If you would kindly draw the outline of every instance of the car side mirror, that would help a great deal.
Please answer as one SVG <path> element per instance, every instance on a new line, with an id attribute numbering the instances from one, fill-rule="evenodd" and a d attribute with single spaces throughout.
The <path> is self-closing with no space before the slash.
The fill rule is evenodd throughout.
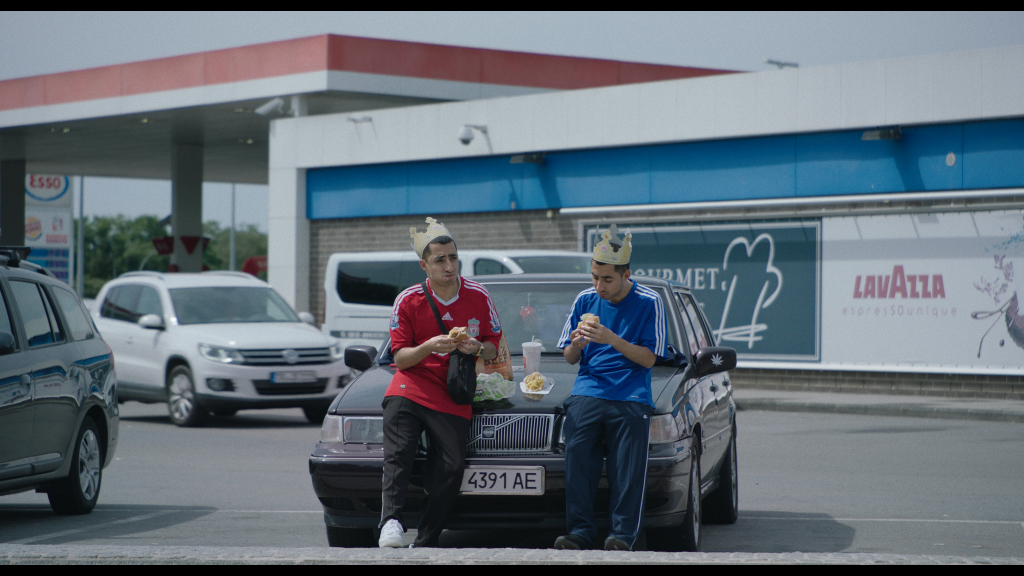
<path id="1" fill-rule="evenodd" d="M 315 322 L 316 322 L 314 317 L 311 313 L 307 312 L 299 312 L 298 315 L 300 321 L 315 326 Z"/>
<path id="2" fill-rule="evenodd" d="M 163 330 L 165 327 L 163 320 L 158 314 L 145 314 L 138 320 L 137 324 L 143 328 L 150 329 Z"/>
<path id="3" fill-rule="evenodd" d="M 0 330 L 0 355 L 5 355 L 14 352 L 16 348 L 16 341 L 14 335 L 10 332 Z"/>
<path id="4" fill-rule="evenodd" d="M 361 345 L 354 345 L 346 348 L 344 357 L 346 365 L 354 370 L 365 371 L 371 368 L 377 355 L 377 349 L 371 346 Z"/>
<path id="5" fill-rule="evenodd" d="M 727 347 L 703 347 L 697 351 L 694 361 L 697 372 L 697 377 L 723 372 L 735 368 L 737 363 L 737 357 L 735 349 Z"/>

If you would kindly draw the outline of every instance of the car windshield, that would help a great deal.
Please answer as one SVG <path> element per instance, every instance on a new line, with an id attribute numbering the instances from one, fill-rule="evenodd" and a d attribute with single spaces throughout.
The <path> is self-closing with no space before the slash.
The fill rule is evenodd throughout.
<path id="1" fill-rule="evenodd" d="M 299 322 L 298 316 L 284 300 L 270 288 L 254 287 L 202 287 L 173 289 L 169 290 L 178 324 L 184 325 L 191 324 L 265 322 Z"/>
<path id="2" fill-rule="evenodd" d="M 591 269 L 591 256 L 587 255 L 580 256 L 540 256 L 516 257 L 510 258 L 522 268 L 524 273 L 572 273 L 589 274 Z"/>
<path id="3" fill-rule="evenodd" d="M 573 303 L 578 294 L 589 287 L 589 283 L 554 282 L 546 283 L 501 282 L 495 281 L 484 283 L 497 309 L 511 354 L 522 354 L 522 343 L 534 340 L 542 342 L 542 353 L 562 353 L 557 344 Z M 678 349 L 676 332 L 671 317 L 668 325 L 669 343 Z M 665 299 L 665 294 L 661 288 L 654 288 Z"/>

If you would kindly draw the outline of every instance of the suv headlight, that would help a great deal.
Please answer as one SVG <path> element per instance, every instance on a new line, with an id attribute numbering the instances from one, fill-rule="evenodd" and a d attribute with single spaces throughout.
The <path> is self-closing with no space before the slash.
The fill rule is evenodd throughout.
<path id="1" fill-rule="evenodd" d="M 681 429 L 675 416 L 670 414 L 651 416 L 650 433 L 649 443 L 653 444 L 662 443 L 668 443 L 678 441 L 681 435 Z"/>
<path id="2" fill-rule="evenodd" d="M 237 350 L 202 344 L 198 344 L 198 349 L 201 355 L 207 359 L 215 362 L 224 363 L 240 364 L 245 360 Z"/>
<path id="3" fill-rule="evenodd" d="M 330 346 L 330 357 L 332 362 L 344 359 L 344 349 L 340 343 Z"/>
<path id="4" fill-rule="evenodd" d="M 321 428 L 321 442 L 332 443 L 365 444 L 383 444 L 383 417 L 343 416 L 327 415 Z"/>

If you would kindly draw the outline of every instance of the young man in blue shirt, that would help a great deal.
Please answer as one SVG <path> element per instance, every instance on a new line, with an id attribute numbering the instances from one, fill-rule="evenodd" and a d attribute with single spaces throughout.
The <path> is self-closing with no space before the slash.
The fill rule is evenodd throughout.
<path id="1" fill-rule="evenodd" d="M 602 547 L 607 550 L 632 550 L 642 526 L 650 418 L 654 406 L 650 383 L 650 371 L 657 358 L 666 356 L 666 322 L 663 302 L 656 292 L 630 281 L 631 233 L 620 239 L 613 224 L 594 248 L 592 266 L 593 288 L 585 290 L 577 296 L 559 342 L 566 360 L 571 364 L 581 363 L 571 396 L 565 401 L 566 417 L 564 426 L 566 441 L 565 473 L 566 493 L 567 534 L 555 540 L 555 549 L 585 549 L 594 547 L 598 535 L 593 506 L 605 457 L 610 495 L 611 530 Z M 597 319 L 583 319 L 584 314 L 596 315 Z"/>

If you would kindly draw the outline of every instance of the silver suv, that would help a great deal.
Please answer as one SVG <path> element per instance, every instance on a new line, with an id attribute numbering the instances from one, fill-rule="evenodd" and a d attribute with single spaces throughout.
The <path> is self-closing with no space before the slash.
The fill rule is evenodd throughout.
<path id="1" fill-rule="evenodd" d="M 242 272 L 164 273 L 130 272 L 105 284 L 97 296 L 92 316 L 114 353 L 118 367 L 120 399 L 147 402 L 167 402 L 171 419 L 177 426 L 202 426 L 209 414 L 233 416 L 239 409 L 301 407 L 311 422 L 320 423 L 337 392 L 349 379 L 350 371 L 343 362 L 343 352 L 337 342 L 314 327 L 309 313 L 298 314 L 266 283 Z"/>

